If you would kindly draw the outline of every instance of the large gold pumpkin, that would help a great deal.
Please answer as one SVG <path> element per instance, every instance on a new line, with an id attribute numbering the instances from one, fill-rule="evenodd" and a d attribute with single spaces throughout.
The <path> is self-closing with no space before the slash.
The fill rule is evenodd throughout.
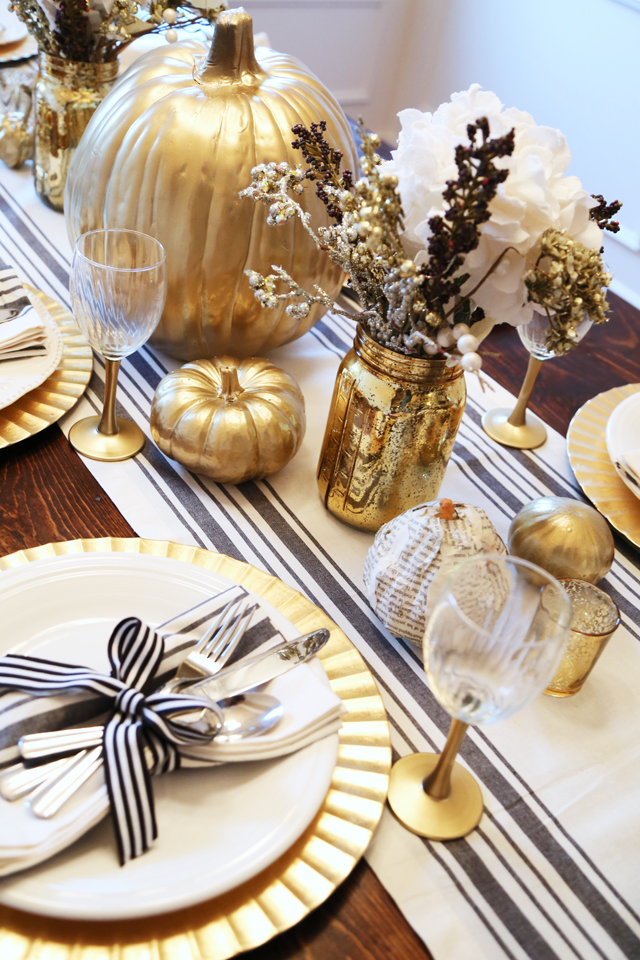
<path id="1" fill-rule="evenodd" d="M 259 354 L 303 335 L 327 309 L 316 304 L 304 320 L 287 315 L 284 302 L 276 311 L 263 309 L 253 296 L 244 269 L 270 273 L 272 264 L 281 265 L 306 289 L 317 283 L 332 297 L 337 296 L 344 275 L 312 241 L 297 218 L 274 228 L 266 225 L 267 207 L 237 196 L 251 182 L 251 168 L 262 161 L 302 162 L 301 153 L 292 149 L 292 125 L 327 120 L 327 139 L 344 154 L 344 166 L 355 172 L 358 165 L 350 125 L 336 100 L 315 76 L 295 58 L 264 48 L 253 49 L 252 19 L 242 9 L 221 14 L 206 62 L 199 66 L 207 51 L 204 45 L 190 40 L 148 52 L 135 62 L 100 105 L 81 140 L 68 173 L 64 205 L 71 242 L 84 231 L 106 227 L 136 229 L 156 237 L 167 252 L 168 292 L 163 317 L 151 340 L 161 349 L 184 360 L 228 354 L 243 357 Z M 309 182 L 302 198 L 302 206 L 311 213 L 315 225 L 328 224 L 326 210 Z"/>
<path id="2" fill-rule="evenodd" d="M 303 395 L 294 379 L 266 359 L 254 358 L 240 361 L 231 357 L 222 357 L 212 361 L 204 360 L 187 364 L 163 378 L 157 388 L 151 410 L 151 431 L 154 440 L 165 454 L 195 472 L 221 482 L 238 483 L 251 479 L 258 479 L 276 472 L 286 465 L 299 449 L 305 433 L 306 421 Z"/>

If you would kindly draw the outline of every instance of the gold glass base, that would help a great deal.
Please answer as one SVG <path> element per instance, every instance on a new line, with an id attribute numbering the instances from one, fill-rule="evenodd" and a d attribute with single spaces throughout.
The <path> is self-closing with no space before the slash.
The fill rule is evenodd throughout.
<path id="1" fill-rule="evenodd" d="M 98 416 L 93 416 L 79 421 L 72 426 L 69 435 L 69 441 L 77 452 L 91 459 L 102 461 L 121 461 L 132 457 L 143 448 L 145 440 L 145 436 L 138 426 L 129 420 L 116 418 L 118 432 L 110 435 L 99 432 L 98 427 L 102 418 Z"/>
<path id="2" fill-rule="evenodd" d="M 466 835 L 478 825 L 483 811 L 483 802 L 481 790 L 473 776 L 457 762 L 451 768 L 451 794 L 443 799 L 434 799 L 424 791 L 423 782 L 434 770 L 440 759 L 440 755 L 419 753 L 405 757 L 395 763 L 391 771 L 388 798 L 392 810 L 403 825 L 417 835 L 440 841 L 457 839 Z"/>
<path id="3" fill-rule="evenodd" d="M 485 432 L 494 440 L 500 444 L 519 449 L 533 449 L 543 444 L 547 438 L 547 432 L 543 421 L 530 411 L 526 410 L 526 422 L 521 426 L 515 426 L 507 421 L 514 411 L 505 408 L 498 408 L 485 412 L 482 418 L 482 426 Z"/>

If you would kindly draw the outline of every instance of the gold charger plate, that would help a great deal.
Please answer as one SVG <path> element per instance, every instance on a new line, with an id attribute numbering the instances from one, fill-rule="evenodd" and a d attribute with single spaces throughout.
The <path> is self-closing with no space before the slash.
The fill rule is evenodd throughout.
<path id="1" fill-rule="evenodd" d="M 640 548 L 640 500 L 633 494 L 619 477 L 608 454 L 605 437 L 607 422 L 615 407 L 628 397 L 640 391 L 640 384 L 631 384 L 611 389 L 598 395 L 590 400 L 579 409 L 571 421 L 567 435 L 567 449 L 572 469 L 584 493 L 615 529 L 636 546 Z"/>
<path id="2" fill-rule="evenodd" d="M 38 47 L 35 39 L 29 35 L 23 39 L 4 45 L 0 45 L 0 63 L 8 63 L 32 57 L 38 52 Z"/>
<path id="3" fill-rule="evenodd" d="M 281 581 L 245 563 L 195 547 L 162 541 L 138 539 L 103 538 L 61 542 L 17 552 L 0 559 L 0 571 L 54 555 L 101 551 L 141 553 L 181 560 L 225 575 L 268 600 L 303 633 L 325 626 L 331 631 L 330 640 L 319 656 L 333 689 L 344 701 L 348 711 L 343 718 L 337 764 L 329 791 L 321 809 L 300 839 L 269 868 L 231 892 L 197 906 L 165 915 L 127 921 L 91 923 L 57 920 L 0 907 L 0 958 L 68 960 L 222 960 L 258 946 L 296 924 L 330 895 L 353 869 L 367 847 L 382 815 L 387 793 L 391 756 L 389 729 L 382 700 L 365 662 L 343 632 L 315 605 Z"/>
<path id="4" fill-rule="evenodd" d="M 26 288 L 40 299 L 60 329 L 63 340 L 63 351 L 60 363 L 52 375 L 39 386 L 0 411 L 0 449 L 34 435 L 56 421 L 74 405 L 84 392 L 90 379 L 93 367 L 93 353 L 71 314 L 58 302 L 25 283 Z"/>

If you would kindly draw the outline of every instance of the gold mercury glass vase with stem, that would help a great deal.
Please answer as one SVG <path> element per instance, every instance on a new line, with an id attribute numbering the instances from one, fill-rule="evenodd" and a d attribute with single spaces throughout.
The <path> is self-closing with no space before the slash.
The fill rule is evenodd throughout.
<path id="1" fill-rule="evenodd" d="M 337 376 L 318 468 L 318 487 L 326 508 L 340 520 L 360 529 L 374 531 L 409 508 L 437 497 L 465 407 L 466 389 L 463 371 L 459 365 L 448 366 L 443 358 L 417 358 L 395 352 L 379 344 L 359 325 L 353 347 L 342 361 Z"/>
<path id="2" fill-rule="evenodd" d="M 111 88 L 117 78 L 119 63 L 118 59 L 103 63 L 78 62 L 50 55 L 41 50 L 38 55 L 39 70 L 34 90 L 35 131 L 34 174 L 36 193 L 52 208 L 62 212 L 66 176 L 74 152 L 94 112 Z"/>

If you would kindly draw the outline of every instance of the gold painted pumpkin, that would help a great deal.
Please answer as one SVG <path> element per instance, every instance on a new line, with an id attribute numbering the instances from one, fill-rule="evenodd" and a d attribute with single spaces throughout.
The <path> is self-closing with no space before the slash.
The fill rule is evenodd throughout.
<path id="1" fill-rule="evenodd" d="M 266 359 L 253 358 L 240 361 L 230 356 L 189 363 L 165 376 L 157 387 L 151 411 L 151 430 L 153 438 L 163 453 L 195 472 L 220 482 L 237 483 L 270 475 L 284 467 L 300 448 L 306 427 L 304 399 L 296 380 Z"/>
<path id="2" fill-rule="evenodd" d="M 297 217 L 277 227 L 267 226 L 267 208 L 237 194 L 251 183 L 251 169 L 260 162 L 286 161 L 293 165 L 302 162 L 301 152 L 292 149 L 292 125 L 327 120 L 327 139 L 344 154 L 344 167 L 357 171 L 357 159 L 350 125 L 336 100 L 314 75 L 295 58 L 264 48 L 253 49 L 252 19 L 242 9 L 221 14 L 206 62 L 199 66 L 207 51 L 203 44 L 190 40 L 153 50 L 139 58 L 113 88 L 94 115 L 76 151 L 67 178 L 64 207 L 71 241 L 85 231 L 106 227 L 135 229 L 155 236 L 167 251 L 168 290 L 165 311 L 151 342 L 165 352 L 186 360 L 227 354 L 244 357 L 262 353 L 305 334 L 327 309 L 315 304 L 304 320 L 287 314 L 285 301 L 274 311 L 262 308 L 251 291 L 244 269 L 270 274 L 272 263 L 282 266 L 307 290 L 317 283 L 332 297 L 338 295 L 344 274 L 311 240 Z M 329 223 L 325 209 L 309 182 L 300 200 L 317 225 Z"/>
<path id="3" fill-rule="evenodd" d="M 614 556 L 614 539 L 606 520 L 591 506 L 573 499 L 549 496 L 534 500 L 521 509 L 511 522 L 508 534 L 508 548 L 510 554 L 534 563 L 543 568 L 556 577 L 583 579 L 595 584 L 606 575 L 612 564 Z"/>

